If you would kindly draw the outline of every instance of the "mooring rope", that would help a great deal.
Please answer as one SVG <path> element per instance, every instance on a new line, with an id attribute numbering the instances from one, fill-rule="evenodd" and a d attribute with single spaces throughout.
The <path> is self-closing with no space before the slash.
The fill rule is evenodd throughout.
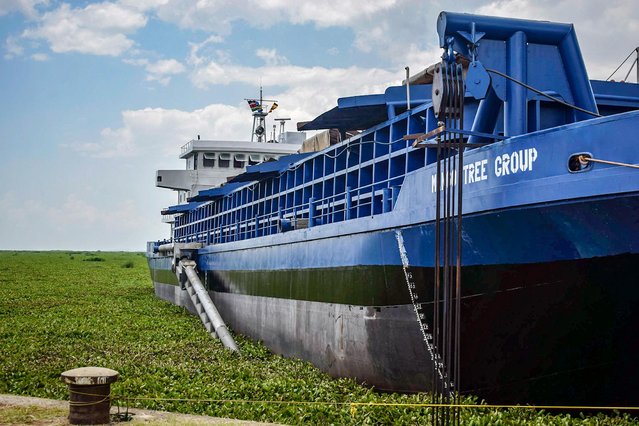
<path id="1" fill-rule="evenodd" d="M 79 407 L 95 405 L 100 404 L 106 402 L 110 400 L 111 394 L 97 394 L 82 392 L 75 390 L 69 390 L 70 395 L 77 395 L 97 397 L 102 397 L 102 399 L 93 401 L 73 401 L 69 400 L 69 406 L 75 406 Z"/>
<path id="2" fill-rule="evenodd" d="M 589 157 L 585 155 L 580 155 L 578 158 L 580 163 L 584 165 L 590 162 L 606 164 L 632 168 L 639 169 L 639 165 L 619 162 L 609 160 L 605 160 Z"/>
<path id="3" fill-rule="evenodd" d="M 375 407 L 394 407 L 417 408 L 455 408 L 478 409 L 519 409 L 544 410 L 618 411 L 639 411 L 639 406 L 582 406 L 560 405 L 528 405 L 506 404 L 469 404 L 453 403 L 449 404 L 437 403 L 403 403 L 381 402 L 357 402 L 317 401 L 264 400 L 236 399 L 209 399 L 185 398 L 132 397 L 115 396 L 112 400 L 131 401 L 143 401 L 188 402 L 232 403 L 267 404 L 290 405 L 330 405 L 364 407 L 368 406 Z"/>
<path id="4" fill-rule="evenodd" d="M 422 403 L 365 402 L 347 401 L 343 402 L 333 401 L 307 401 L 273 400 L 229 399 L 199 398 L 134 397 L 119 395 L 106 395 L 73 391 L 76 395 L 104 397 L 102 401 L 79 403 L 69 401 L 70 404 L 82 406 L 87 405 L 93 405 L 111 399 L 111 401 L 123 401 L 127 403 L 127 411 L 129 401 L 179 402 L 202 403 L 237 403 L 291 405 L 323 405 L 346 406 L 351 407 L 351 413 L 355 413 L 353 408 L 362 407 L 392 407 L 415 408 L 453 408 L 476 409 L 516 409 L 539 410 L 560 410 L 583 411 L 639 411 L 639 406 L 597 406 L 575 405 L 529 405 L 507 404 L 496 404 Z"/>

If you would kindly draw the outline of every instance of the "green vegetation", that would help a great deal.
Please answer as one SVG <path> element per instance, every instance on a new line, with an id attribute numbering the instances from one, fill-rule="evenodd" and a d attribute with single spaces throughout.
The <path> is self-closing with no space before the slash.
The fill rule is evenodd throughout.
<path id="1" fill-rule="evenodd" d="M 64 408 L 45 407 L 33 406 L 6 406 L 0 405 L 0 425 L 65 425 L 70 424 L 65 420 L 68 413 L 68 409 Z"/>
<path id="2" fill-rule="evenodd" d="M 82 259 L 83 261 L 96 262 L 101 262 L 105 261 L 105 259 L 101 257 L 90 257 Z"/>
<path id="3" fill-rule="evenodd" d="M 58 377 L 62 371 L 82 366 L 101 366 L 119 370 L 122 379 L 111 387 L 114 394 L 121 397 L 144 398 L 129 401 L 129 405 L 162 410 L 292 424 L 404 424 L 429 423 L 429 411 L 425 408 L 386 406 L 350 406 L 351 402 L 415 404 L 429 401 L 428 395 L 405 395 L 375 392 L 348 379 L 332 379 L 305 362 L 287 359 L 272 354 L 263 346 L 238 337 L 241 354 L 230 353 L 207 334 L 197 318 L 179 308 L 154 297 L 144 254 L 100 252 L 101 261 L 79 262 L 73 258 L 88 260 L 96 257 L 93 253 L 71 252 L 0 252 L 0 392 L 60 399 L 67 399 L 67 390 Z M 558 416 L 522 408 L 506 410 L 472 409 L 462 410 L 462 424 L 477 425 L 633 425 L 637 421 L 626 415 L 600 415 L 593 417 L 562 415 Z M 210 401 L 168 401 L 172 398 Z M 250 402 L 246 401 L 287 401 L 292 403 Z"/>

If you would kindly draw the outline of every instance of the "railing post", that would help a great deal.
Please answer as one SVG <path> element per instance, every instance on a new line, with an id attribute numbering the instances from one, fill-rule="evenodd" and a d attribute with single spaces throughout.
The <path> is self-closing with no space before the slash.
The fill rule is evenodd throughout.
<path id="1" fill-rule="evenodd" d="M 345 203 L 344 220 L 350 220 L 351 218 L 352 199 L 351 194 L 351 187 L 349 186 L 350 187 L 346 187 L 345 198 Z"/>
<path id="2" fill-rule="evenodd" d="M 400 187 L 398 186 L 394 186 L 391 188 L 392 194 L 392 208 L 394 208 L 396 204 L 398 196 L 400 191 Z"/>
<path id="3" fill-rule="evenodd" d="M 309 228 L 313 227 L 316 224 L 314 223 L 316 214 L 315 207 L 315 198 L 310 196 L 309 201 L 309 209 L 308 226 Z"/>
<path id="4" fill-rule="evenodd" d="M 382 207 L 383 213 L 387 213 L 391 211 L 392 209 L 392 198 L 391 189 L 389 188 L 384 188 L 382 191 Z"/>

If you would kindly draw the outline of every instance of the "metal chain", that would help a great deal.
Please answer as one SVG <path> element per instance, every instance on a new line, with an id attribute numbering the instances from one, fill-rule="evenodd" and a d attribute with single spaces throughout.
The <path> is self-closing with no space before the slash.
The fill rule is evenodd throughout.
<path id="1" fill-rule="evenodd" d="M 436 371 L 441 380 L 444 381 L 443 365 L 441 362 L 441 357 L 433 341 L 433 336 L 430 330 L 423 311 L 422 303 L 418 302 L 419 298 L 417 292 L 413 274 L 410 270 L 409 262 L 401 230 L 396 230 L 395 233 L 398 244 L 401 261 L 412 305 L 415 312 L 422 336 L 424 342 L 430 355 Z"/>

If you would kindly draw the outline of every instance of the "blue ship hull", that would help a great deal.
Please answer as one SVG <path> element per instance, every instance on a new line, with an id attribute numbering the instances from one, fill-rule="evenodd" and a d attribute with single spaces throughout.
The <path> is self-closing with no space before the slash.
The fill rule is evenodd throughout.
<path id="1" fill-rule="evenodd" d="M 605 134 L 620 141 L 622 134 L 639 131 L 639 113 L 630 113 L 614 120 L 608 118 L 574 128 L 535 134 L 468 153 L 467 164 L 495 163 L 496 158 L 535 146 L 538 154 L 532 172 L 504 177 L 509 183 L 493 184 L 494 170 L 489 167 L 489 179 L 465 186 L 467 212 L 463 223 L 462 372 L 460 390 L 497 402 L 573 403 L 578 404 L 628 403 L 639 390 L 632 377 L 636 377 L 639 345 L 630 337 L 639 325 L 639 281 L 635 268 L 639 258 L 639 180 L 632 169 L 605 166 L 582 173 L 568 173 L 566 162 L 573 153 L 607 150 L 588 142 L 587 135 Z M 350 376 L 380 389 L 407 391 L 428 390 L 432 381 L 432 366 L 410 302 L 395 231 L 401 230 L 409 262 L 417 281 L 417 293 L 432 305 L 434 227 L 430 202 L 432 166 L 407 176 L 395 210 L 388 214 L 246 240 L 206 246 L 199 250 L 198 263 L 203 279 L 224 318 L 235 331 L 262 341 L 277 353 L 307 359 L 335 376 Z M 177 287 L 155 280 L 161 297 L 189 306 Z M 150 258 L 151 269 L 168 269 L 171 261 Z M 614 156 L 613 147 L 601 156 Z M 565 132 L 575 134 L 566 143 Z"/>
<path id="2" fill-rule="evenodd" d="M 438 26 L 442 46 L 463 56 L 486 58 L 486 65 L 509 73 L 578 106 L 550 103 L 545 94 L 534 96 L 509 81 L 490 79 L 490 93 L 463 93 L 466 115 L 450 133 L 458 135 L 472 127 L 471 137 L 457 139 L 467 145 L 459 171 L 456 154 L 442 160 L 435 145 L 415 149 L 403 136 L 442 130 L 428 83 L 411 88 L 416 107 L 397 108 L 406 91 L 389 88 L 385 94 L 342 99 L 339 106 L 312 121 L 318 126 L 347 125 L 339 130 L 366 129 L 347 141 L 304 158 L 256 166 L 227 186 L 200 192 L 190 204 L 171 207 L 165 213 L 177 213 L 173 243 L 201 243 L 196 255 L 199 273 L 220 313 L 234 331 L 264 342 L 274 352 L 307 360 L 336 377 L 348 376 L 385 391 L 432 391 L 434 366 L 412 302 L 416 293 L 427 325 L 435 322 L 433 306 L 442 302 L 435 296 L 436 206 L 446 180 L 437 178 L 438 165 L 449 164 L 450 188 L 463 188 L 463 220 L 461 229 L 460 366 L 455 385 L 460 392 L 479 396 L 490 402 L 577 405 L 634 404 L 639 391 L 639 343 L 632 337 L 639 326 L 639 283 L 639 171 L 635 168 L 597 162 L 577 163 L 578 158 L 610 160 L 632 165 L 639 164 L 636 136 L 639 132 L 639 90 L 634 86 L 592 81 L 598 92 L 593 94 L 571 25 L 442 13 Z M 174 259 L 149 251 L 151 274 L 158 296 L 189 309 L 194 309 L 170 268 Z M 369 116 L 387 112 L 389 120 L 371 124 Z M 476 149 L 473 140 L 499 140 Z M 476 29 L 487 36 L 472 47 Z M 471 81 L 480 84 L 483 76 L 477 73 Z"/>

